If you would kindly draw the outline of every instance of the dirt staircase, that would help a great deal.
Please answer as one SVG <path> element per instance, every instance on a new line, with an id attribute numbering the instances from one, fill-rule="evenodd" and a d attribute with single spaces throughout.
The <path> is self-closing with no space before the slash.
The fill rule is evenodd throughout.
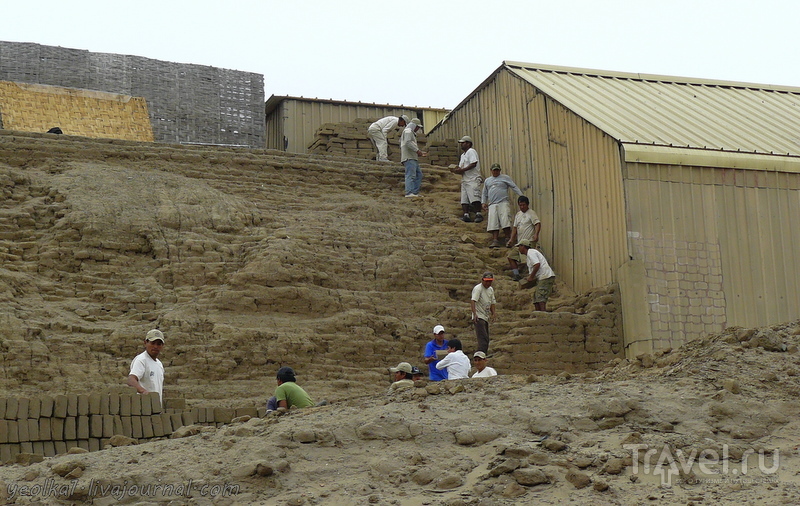
<path id="1" fill-rule="evenodd" d="M 501 270 L 507 250 L 489 250 L 484 226 L 459 221 L 459 179 L 443 167 L 424 166 L 423 199 L 403 198 L 403 169 L 397 164 L 239 148 L 148 144 L 0 131 L 0 258 L 0 339 L 6 355 L 0 363 L 0 376 L 5 391 L 29 394 L 41 389 L 56 393 L 120 387 L 146 330 L 157 326 L 166 333 L 167 395 L 224 403 L 234 398 L 262 399 L 273 387 L 274 372 L 281 364 L 295 366 L 302 380 L 333 398 L 384 387 L 386 367 L 404 359 L 416 364 L 435 324 L 441 323 L 471 351 L 475 345 L 468 304 L 470 292 L 484 270 L 496 271 L 500 319 L 492 327 L 493 365 L 507 373 L 549 372 L 545 365 L 561 362 L 536 358 L 542 351 L 530 346 L 533 334 L 553 341 L 548 329 L 564 328 L 585 342 L 596 317 L 598 292 L 579 303 L 565 293 L 553 304 L 563 312 L 534 314 L 529 296 Z M 612 328 L 618 330 L 622 323 L 612 316 Z"/>

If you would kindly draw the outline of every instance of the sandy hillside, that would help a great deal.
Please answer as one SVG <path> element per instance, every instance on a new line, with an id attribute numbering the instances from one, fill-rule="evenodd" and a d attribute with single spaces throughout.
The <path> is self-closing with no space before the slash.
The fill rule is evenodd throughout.
<path id="1" fill-rule="evenodd" d="M 1 491 L 10 503 L 333 504 L 457 505 L 548 504 L 800 504 L 797 472 L 800 321 L 764 329 L 733 329 L 658 355 L 593 365 L 596 371 L 537 375 L 545 364 L 526 351 L 522 329 L 537 329 L 533 322 L 569 320 L 583 332 L 602 326 L 612 338 L 619 330 L 614 287 L 600 287 L 589 294 L 571 294 L 561 286 L 548 314 L 533 314 L 528 296 L 501 274 L 496 282 L 501 320 L 494 326 L 491 363 L 502 375 L 493 379 L 426 383 L 389 395 L 386 365 L 418 357 L 433 324 L 440 323 L 474 347 L 466 303 L 468 291 L 484 269 L 499 271 L 505 251 L 489 250 L 481 226 L 458 221 L 457 182 L 445 168 L 425 167 L 424 200 L 403 199 L 400 166 L 236 149 L 143 145 L 4 133 L 0 138 L 0 186 L 4 193 L 0 234 L 0 343 L 3 349 L 0 383 L 4 397 L 119 389 L 146 329 L 160 327 L 166 335 L 167 396 L 187 399 L 188 405 L 261 405 L 274 387 L 274 371 L 282 364 L 296 367 L 299 383 L 326 406 L 238 421 L 221 427 L 185 426 L 170 439 L 0 466 Z"/>

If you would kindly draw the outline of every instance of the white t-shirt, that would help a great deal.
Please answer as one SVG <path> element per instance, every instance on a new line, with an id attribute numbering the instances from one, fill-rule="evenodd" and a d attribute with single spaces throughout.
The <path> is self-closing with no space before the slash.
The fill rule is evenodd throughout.
<path id="1" fill-rule="evenodd" d="M 472 378 L 479 378 L 497 376 L 497 373 L 495 369 L 488 366 L 483 369 L 483 371 L 477 372 L 473 374 Z"/>
<path id="2" fill-rule="evenodd" d="M 480 166 L 477 152 L 473 147 L 461 154 L 459 168 L 467 167 L 474 162 L 477 162 L 476 166 L 462 174 L 462 181 L 473 181 L 477 180 L 481 177 Z"/>
<path id="3" fill-rule="evenodd" d="M 448 380 L 461 379 L 469 378 L 470 363 L 469 358 L 464 354 L 462 350 L 457 350 L 446 355 L 446 356 L 436 364 L 436 368 L 441 370 L 442 369 L 447 368 L 448 374 Z"/>
<path id="4" fill-rule="evenodd" d="M 517 237 L 518 241 L 527 239 L 528 240 L 532 239 L 535 231 L 535 225 L 541 222 L 537 214 L 533 210 L 529 209 L 525 213 L 518 211 L 515 216 L 513 226 L 517 228 Z"/>
<path id="5" fill-rule="evenodd" d="M 539 280 L 546 279 L 555 276 L 554 272 L 541 252 L 534 248 L 529 248 L 527 254 L 527 264 L 529 272 L 532 272 L 533 267 L 537 264 L 540 264 L 539 269 L 536 274 L 536 279 Z"/>
<path id="6" fill-rule="evenodd" d="M 153 359 L 145 350 L 133 359 L 129 375 L 134 375 L 139 379 L 139 383 L 149 392 L 158 392 L 159 396 L 163 399 L 164 366 L 159 359 Z"/>
<path id="7" fill-rule="evenodd" d="M 489 321 L 491 314 L 491 305 L 496 304 L 493 286 L 485 288 L 481 282 L 472 289 L 471 300 L 475 302 L 477 318 L 487 321 Z"/>

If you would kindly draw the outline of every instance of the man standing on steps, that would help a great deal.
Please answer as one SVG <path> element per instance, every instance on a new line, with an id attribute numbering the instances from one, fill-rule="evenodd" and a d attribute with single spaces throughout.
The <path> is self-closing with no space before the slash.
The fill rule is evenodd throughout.
<path id="1" fill-rule="evenodd" d="M 496 316 L 495 308 L 496 302 L 494 291 L 492 285 L 494 277 L 491 272 L 485 272 L 482 277 L 482 281 L 473 288 L 470 302 L 472 314 L 472 320 L 475 326 L 478 351 L 488 353 L 489 341 L 489 322 L 495 320 Z"/>
<path id="2" fill-rule="evenodd" d="M 388 116 L 378 120 L 368 127 L 368 135 L 373 144 L 376 148 L 378 153 L 376 159 L 378 161 L 389 161 L 387 152 L 388 144 L 386 136 L 388 133 L 398 127 L 406 127 L 409 122 L 407 115 L 401 115 L 399 118 L 395 116 Z"/>
<path id="3" fill-rule="evenodd" d="M 521 287 L 526 288 L 536 287 L 533 301 L 536 311 L 546 311 L 546 304 L 552 292 L 555 276 L 554 272 L 541 252 L 533 247 L 530 240 L 521 240 L 517 245 L 520 253 L 526 256 L 529 275 Z"/>
<path id="4" fill-rule="evenodd" d="M 458 141 L 463 152 L 460 159 L 458 167 L 451 169 L 451 172 L 462 175 L 461 190 L 461 205 L 463 214 L 462 219 L 465 222 L 472 222 L 473 220 L 470 215 L 470 211 L 476 212 L 474 222 L 479 222 L 483 221 L 480 202 L 481 198 L 481 184 L 483 181 L 480 168 L 478 155 L 476 151 L 473 147 L 473 142 L 470 136 L 464 136 Z"/>
<path id="5" fill-rule="evenodd" d="M 160 330 L 154 329 L 147 332 L 144 342 L 145 350 L 133 359 L 127 381 L 128 386 L 135 388 L 138 393 L 143 395 L 152 392 L 157 392 L 163 402 L 163 391 L 164 369 L 163 365 L 158 358 L 164 344 L 164 335 Z"/>
<path id="6" fill-rule="evenodd" d="M 405 168 L 405 197 L 410 198 L 420 197 L 419 193 L 422 181 L 422 173 L 419 163 L 418 156 L 427 156 L 427 153 L 419 150 L 416 137 L 418 131 L 422 130 L 420 119 L 414 118 L 401 134 L 400 145 L 401 162 Z"/>
<path id="7" fill-rule="evenodd" d="M 495 162 L 491 167 L 491 175 L 484 183 L 481 202 L 484 212 L 488 211 L 487 230 L 492 236 L 490 248 L 500 248 L 499 229 L 504 229 L 504 239 L 508 240 L 511 234 L 511 226 L 510 209 L 508 197 L 508 189 L 513 191 L 521 197 L 523 193 L 509 176 L 501 173 L 501 165 Z"/>
<path id="8" fill-rule="evenodd" d="M 511 236 L 507 242 L 506 246 L 511 247 L 524 240 L 530 241 L 532 248 L 536 248 L 539 240 L 541 225 L 539 217 L 533 210 L 529 208 L 529 199 L 524 196 L 519 196 L 518 203 L 519 210 L 515 216 L 512 229 Z M 527 260 L 526 256 L 520 253 L 518 249 L 513 251 L 507 256 L 512 273 L 512 277 L 514 281 L 519 281 L 521 278 L 519 270 L 519 264 L 526 264 Z"/>
<path id="9" fill-rule="evenodd" d="M 428 342 L 425 347 L 424 354 L 424 362 L 429 368 L 429 379 L 432 381 L 440 381 L 448 379 L 448 374 L 446 369 L 442 370 L 435 368 L 439 361 L 438 351 L 448 351 L 448 342 L 445 338 L 445 328 L 441 325 L 436 325 L 433 329 L 434 339 Z"/>

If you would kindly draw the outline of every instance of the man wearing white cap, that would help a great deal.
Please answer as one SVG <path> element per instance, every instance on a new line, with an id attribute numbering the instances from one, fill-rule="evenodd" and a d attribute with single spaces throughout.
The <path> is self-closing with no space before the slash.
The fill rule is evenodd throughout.
<path id="1" fill-rule="evenodd" d="M 445 333 L 445 328 L 441 325 L 436 325 L 433 329 L 434 339 L 427 343 L 424 352 L 424 362 L 429 368 L 429 379 L 432 381 L 440 381 L 448 379 L 448 373 L 446 369 L 441 370 L 437 369 L 436 365 L 439 361 L 439 355 L 445 356 L 448 349 L 448 341 L 444 339 Z M 436 353 L 442 350 L 442 353 Z"/>
<path id="2" fill-rule="evenodd" d="M 389 389 L 389 393 L 393 392 L 399 389 L 409 388 L 414 386 L 414 383 L 412 379 L 412 373 L 413 369 L 409 362 L 401 362 L 395 367 L 390 367 L 389 370 L 394 376 L 394 380 Z"/>
<path id="3" fill-rule="evenodd" d="M 470 378 L 479 378 L 496 376 L 497 374 L 495 369 L 487 366 L 487 358 L 485 353 L 481 351 L 476 351 L 473 356 L 473 362 L 477 371 Z"/>
<path id="4" fill-rule="evenodd" d="M 458 167 L 451 169 L 451 172 L 462 175 L 461 190 L 461 203 L 463 215 L 461 219 L 465 222 L 472 222 L 473 220 L 470 215 L 470 211 L 477 212 L 473 222 L 479 222 L 483 221 L 483 217 L 481 213 L 481 184 L 483 181 L 477 152 L 473 147 L 473 142 L 470 136 L 464 136 L 458 141 L 463 152 L 460 159 Z"/>
<path id="5" fill-rule="evenodd" d="M 401 115 L 399 118 L 395 116 L 387 116 L 372 123 L 368 129 L 368 135 L 373 144 L 376 148 L 378 152 L 376 161 L 389 161 L 387 153 L 388 142 L 386 136 L 390 131 L 395 129 L 399 126 L 406 127 L 409 122 L 407 115 Z"/>
<path id="6" fill-rule="evenodd" d="M 419 197 L 419 193 L 422 181 L 422 173 L 419 163 L 419 156 L 427 156 L 427 153 L 419 150 L 416 137 L 418 132 L 422 130 L 422 125 L 419 119 L 414 118 L 402 132 L 400 142 L 401 162 L 405 168 L 405 196 L 410 198 Z"/>
<path id="7" fill-rule="evenodd" d="M 128 385 L 136 389 L 139 394 L 146 394 L 150 392 L 158 392 L 159 396 L 163 399 L 164 366 L 158 358 L 165 342 L 163 333 L 160 330 L 154 329 L 147 332 L 144 342 L 145 350 L 134 358 L 132 362 L 127 382 Z"/>

